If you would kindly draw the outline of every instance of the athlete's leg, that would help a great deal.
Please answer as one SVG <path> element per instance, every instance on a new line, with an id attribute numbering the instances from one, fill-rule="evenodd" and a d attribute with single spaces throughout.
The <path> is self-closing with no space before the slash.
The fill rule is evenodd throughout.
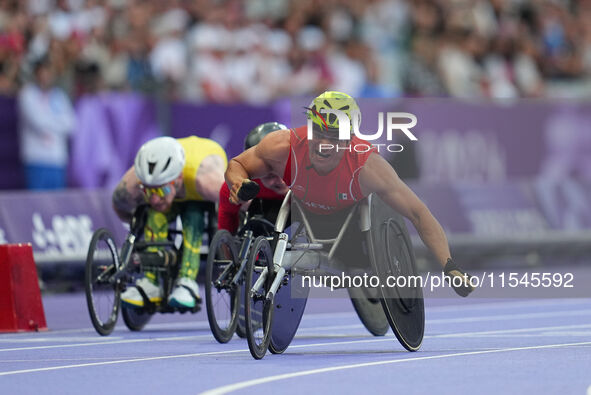
<path id="1" fill-rule="evenodd" d="M 198 286 L 195 280 L 198 273 L 200 262 L 200 249 L 202 241 L 202 235 L 204 227 L 204 214 L 202 208 L 195 202 L 185 202 L 180 212 L 183 229 L 183 254 L 179 271 L 176 287 L 169 298 L 169 304 L 179 307 L 193 308 L 196 303 L 201 303 Z"/>
<path id="2" fill-rule="evenodd" d="M 179 277 L 187 277 L 195 280 L 198 273 L 200 262 L 200 249 L 202 242 L 202 237 L 204 226 L 204 214 L 202 209 L 195 203 L 187 202 L 181 212 L 181 217 L 183 229 L 183 250 L 182 265 L 179 271 Z"/>
<path id="3" fill-rule="evenodd" d="M 144 239 L 148 242 L 163 242 L 167 241 L 168 235 L 169 221 L 171 220 L 175 210 L 170 210 L 166 214 L 149 208 L 146 224 L 144 230 Z M 157 273 L 149 271 L 145 271 L 144 274 L 149 280 L 156 284 L 158 281 L 158 277 Z M 160 247 L 148 247 L 147 252 L 157 252 Z"/>
<path id="4" fill-rule="evenodd" d="M 144 271 L 144 276 L 136 281 L 135 287 L 128 287 L 121 297 L 123 302 L 130 306 L 137 307 L 144 307 L 144 297 L 142 294 L 153 303 L 161 303 L 163 295 L 163 290 L 159 283 L 157 273 L 150 271 Z M 171 217 L 175 215 L 173 211 L 166 213 L 159 212 L 150 208 L 148 211 L 146 223 L 144 230 L 144 237 L 146 241 L 155 242 L 167 241 L 168 233 L 168 225 Z M 159 247 L 148 247 L 147 252 L 157 252 Z"/>

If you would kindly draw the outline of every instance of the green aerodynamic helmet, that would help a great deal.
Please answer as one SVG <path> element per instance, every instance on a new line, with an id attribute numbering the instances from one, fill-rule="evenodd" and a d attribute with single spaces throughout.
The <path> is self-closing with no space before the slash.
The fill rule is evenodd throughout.
<path id="1" fill-rule="evenodd" d="M 357 122 L 361 123 L 361 115 L 359 107 L 353 97 L 341 92 L 333 91 L 327 91 L 315 98 L 310 105 L 307 114 L 308 119 L 312 120 L 314 124 L 318 126 L 322 130 L 326 130 L 330 131 L 339 129 L 339 124 L 337 115 L 333 114 L 325 114 L 320 110 L 327 109 L 340 110 L 346 113 L 351 123 L 352 128 L 352 114 L 357 114 Z"/>
<path id="2" fill-rule="evenodd" d="M 244 142 L 244 149 L 246 150 L 256 145 L 268 134 L 274 131 L 279 130 L 288 129 L 286 126 L 277 122 L 266 122 L 268 123 L 261 124 L 252 129 L 247 136 Z"/>

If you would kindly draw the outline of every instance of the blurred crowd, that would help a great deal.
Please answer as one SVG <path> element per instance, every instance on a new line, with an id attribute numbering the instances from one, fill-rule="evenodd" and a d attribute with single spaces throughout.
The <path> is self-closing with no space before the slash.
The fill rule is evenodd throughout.
<path id="1" fill-rule="evenodd" d="M 506 98 L 548 96 L 548 86 L 556 82 L 576 87 L 591 76 L 591 0 L 181 0 L 0 0 L 0 94 L 15 94 L 27 79 L 32 78 L 35 62 L 47 58 L 61 88 L 72 98 L 102 90 L 125 90 L 162 94 L 171 99 L 226 103 L 238 102 L 265 103 L 284 96 L 310 95 L 329 89 L 344 91 L 354 96 L 441 96 Z"/>

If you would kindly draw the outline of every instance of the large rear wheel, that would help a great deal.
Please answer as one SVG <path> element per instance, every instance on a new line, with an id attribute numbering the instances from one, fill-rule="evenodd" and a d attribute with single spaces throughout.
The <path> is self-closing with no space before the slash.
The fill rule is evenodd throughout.
<path id="1" fill-rule="evenodd" d="M 121 291 L 120 280 L 115 282 L 109 281 L 114 274 L 119 270 L 120 266 L 119 258 L 115 242 L 112 235 L 108 230 L 101 228 L 94 233 L 90 244 L 87 256 L 85 270 L 85 289 L 87 304 L 91 321 L 96 331 L 103 336 L 109 335 L 113 330 L 117 321 L 120 304 L 120 295 Z"/>
<path id="2" fill-rule="evenodd" d="M 206 275 L 205 284 L 206 296 L 206 305 L 209 323 L 212 333 L 217 341 L 221 343 L 226 343 L 231 339 L 236 329 L 238 321 L 238 314 L 240 303 L 240 297 L 239 288 L 232 284 L 232 280 L 237 270 L 237 254 L 235 248 L 233 236 L 227 230 L 219 230 L 215 235 L 210 245 L 206 266 Z"/>

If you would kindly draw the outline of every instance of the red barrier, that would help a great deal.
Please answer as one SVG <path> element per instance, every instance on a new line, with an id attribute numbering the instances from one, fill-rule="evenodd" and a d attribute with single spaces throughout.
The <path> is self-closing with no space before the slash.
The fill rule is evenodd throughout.
<path id="1" fill-rule="evenodd" d="M 31 244 L 9 244 L 0 246 L 0 332 L 14 332 L 47 330 L 47 328 L 38 281 L 37 273 L 32 251 Z"/>

